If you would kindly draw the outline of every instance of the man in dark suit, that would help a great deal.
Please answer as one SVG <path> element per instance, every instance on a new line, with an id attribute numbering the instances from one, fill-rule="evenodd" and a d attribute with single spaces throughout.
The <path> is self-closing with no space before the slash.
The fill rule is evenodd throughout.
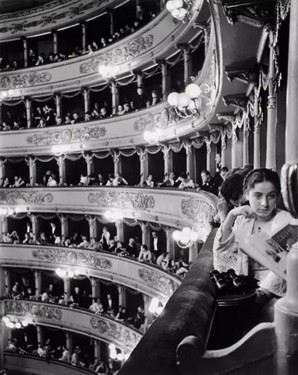
<path id="1" fill-rule="evenodd" d="M 175 180 L 175 174 L 172 172 L 170 172 L 169 175 L 165 175 L 165 178 L 163 182 L 160 186 L 161 187 L 178 187 L 180 183 Z"/>

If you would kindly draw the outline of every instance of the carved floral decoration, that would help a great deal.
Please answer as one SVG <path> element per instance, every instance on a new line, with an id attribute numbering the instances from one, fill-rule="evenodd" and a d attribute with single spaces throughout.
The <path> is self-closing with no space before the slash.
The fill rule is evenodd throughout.
<path id="1" fill-rule="evenodd" d="M 27 142 L 31 144 L 38 145 L 68 144 L 69 143 L 76 142 L 91 141 L 96 140 L 106 135 L 106 128 L 98 126 L 85 126 L 81 128 L 61 130 L 54 130 L 44 131 L 40 133 L 36 133 L 27 137 Z"/>
<path id="2" fill-rule="evenodd" d="M 47 204 L 52 203 L 54 198 L 53 194 L 49 193 L 43 193 L 39 191 L 2 191 L 4 190 L 0 191 L 0 202 L 3 203 L 10 205 L 29 204 Z"/>
<path id="3" fill-rule="evenodd" d="M 53 27 L 58 21 L 65 22 L 70 20 L 68 19 L 80 19 L 84 14 L 88 14 L 93 8 L 97 8 L 102 4 L 106 2 L 105 0 L 93 0 L 89 1 L 85 0 L 84 2 L 72 0 L 58 0 L 56 1 L 52 1 L 42 6 L 15 12 L 11 12 L 0 16 L 0 33 L 8 33 L 15 34 L 21 32 L 28 32 L 31 28 Z M 18 20 L 22 18 L 22 22 Z M 72 7 L 69 3 L 72 3 Z"/>
<path id="4" fill-rule="evenodd" d="M 52 249 L 40 249 L 32 251 L 32 256 L 40 261 L 44 262 L 53 263 L 58 263 L 71 265 L 79 267 L 87 267 L 95 269 L 107 270 L 112 267 L 112 262 L 108 259 L 103 256 L 98 254 L 94 254 L 94 252 L 82 251 L 75 251 L 68 249 Z"/>
<path id="5" fill-rule="evenodd" d="M 206 224 L 212 222 L 213 218 L 216 213 L 213 207 L 209 204 L 208 203 L 198 199 L 192 198 L 188 198 L 190 199 L 182 199 L 181 206 L 181 208 L 182 214 L 186 216 L 197 223 L 202 223 Z"/>
<path id="6" fill-rule="evenodd" d="M 141 339 L 142 335 L 129 328 L 122 325 L 118 323 L 110 321 L 99 316 L 93 316 L 90 320 L 90 324 L 92 328 L 98 330 L 101 336 L 106 336 L 109 341 L 118 341 L 122 344 L 128 349 L 133 350 Z"/>
<path id="7" fill-rule="evenodd" d="M 176 284 L 174 281 L 168 277 L 163 275 L 161 275 L 160 271 L 158 272 L 153 269 L 141 268 L 138 270 L 138 274 L 141 279 L 152 288 L 160 290 L 168 296 L 170 297 L 177 288 L 179 285 L 178 280 Z"/>
<path id="8" fill-rule="evenodd" d="M 1 75 L 0 80 L 0 90 L 16 89 L 18 88 L 31 87 L 33 86 L 50 82 L 52 80 L 52 76 L 51 73 L 44 71 L 46 72 L 30 72 L 23 74 L 15 74 Z"/>
<path id="9" fill-rule="evenodd" d="M 145 36 L 141 36 L 134 40 L 100 56 L 92 59 L 87 62 L 80 65 L 80 74 L 86 74 L 98 72 L 98 66 L 101 65 L 118 64 L 123 63 L 132 59 L 140 55 L 149 49 L 153 44 L 154 36 L 150 34 Z"/>
<path id="10" fill-rule="evenodd" d="M 49 306 L 31 302 L 17 301 L 9 300 L 4 301 L 4 314 L 12 314 L 18 316 L 29 316 L 48 319 L 53 320 L 61 320 L 63 315 L 61 309 L 54 306 Z"/>
<path id="11" fill-rule="evenodd" d="M 140 210 L 149 210 L 153 209 L 155 205 L 155 201 L 153 195 L 147 195 L 142 193 L 124 192 L 118 192 L 114 191 L 110 192 L 105 191 L 101 192 L 91 193 L 88 196 L 88 201 L 92 204 L 96 204 L 102 207 L 112 207 L 124 209 L 124 208 Z"/>

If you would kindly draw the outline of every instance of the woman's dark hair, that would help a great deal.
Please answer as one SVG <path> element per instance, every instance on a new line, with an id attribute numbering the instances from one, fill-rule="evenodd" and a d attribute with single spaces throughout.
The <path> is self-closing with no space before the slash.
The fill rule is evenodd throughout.
<path id="1" fill-rule="evenodd" d="M 278 173 L 269 169 L 263 168 L 259 169 L 255 169 L 249 172 L 245 178 L 244 180 L 243 187 L 243 191 L 246 192 L 253 188 L 256 183 L 267 182 L 271 182 L 274 186 L 276 190 L 276 192 L 279 196 L 281 190 L 280 179 Z"/>
<path id="2" fill-rule="evenodd" d="M 238 200 L 241 195 L 242 197 L 243 191 L 243 185 L 244 177 L 242 174 L 236 173 L 231 175 L 222 183 L 220 190 L 220 192 L 224 199 L 229 203 L 231 199 L 234 200 Z"/>

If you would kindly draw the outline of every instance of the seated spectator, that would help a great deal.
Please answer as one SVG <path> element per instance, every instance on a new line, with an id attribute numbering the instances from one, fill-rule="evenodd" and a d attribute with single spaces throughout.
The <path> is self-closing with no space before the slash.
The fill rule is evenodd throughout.
<path id="1" fill-rule="evenodd" d="M 92 121 L 92 117 L 90 112 L 86 112 L 85 115 L 84 120 L 85 122 Z"/>
<path id="2" fill-rule="evenodd" d="M 143 91 L 141 87 L 139 87 L 138 86 L 137 91 L 133 99 L 133 107 L 135 110 L 139 110 L 143 108 L 146 108 L 146 104 L 147 98 L 143 93 Z"/>
<path id="3" fill-rule="evenodd" d="M 128 314 L 125 306 L 119 306 L 119 309 L 117 314 L 116 315 L 115 320 L 123 323 L 126 323 L 128 318 Z"/>
<path id="4" fill-rule="evenodd" d="M 145 322 L 145 317 L 144 310 L 140 305 L 137 309 L 137 312 L 134 318 L 133 324 L 135 328 L 140 329 L 141 327 Z"/>
<path id="5" fill-rule="evenodd" d="M 82 236 L 82 242 L 77 245 L 78 248 L 88 248 L 90 244 L 90 243 L 87 238 L 87 236 Z"/>
<path id="6" fill-rule="evenodd" d="M 71 305 L 69 306 L 74 307 L 79 307 L 81 305 L 82 299 L 82 294 L 79 287 L 77 285 L 74 289 L 74 290 L 70 297 Z"/>
<path id="7" fill-rule="evenodd" d="M 100 242 L 102 245 L 104 250 L 107 250 L 109 246 L 111 238 L 110 232 L 109 232 L 107 227 L 105 225 L 102 230 L 102 234 L 101 237 Z"/>
<path id="8" fill-rule="evenodd" d="M 213 178 L 211 176 L 209 171 L 207 170 L 202 170 L 201 175 L 202 183 L 199 189 L 197 190 L 201 190 L 205 191 L 210 192 L 216 195 L 218 194 L 218 188 L 214 182 Z"/>
<path id="9" fill-rule="evenodd" d="M 116 243 L 114 239 L 111 239 L 109 242 L 107 249 L 103 249 L 108 251 L 111 252 L 115 252 L 116 248 Z"/>
<path id="10" fill-rule="evenodd" d="M 8 344 L 5 348 L 5 351 L 17 353 L 18 351 L 17 343 L 17 339 L 8 339 Z"/>
<path id="11" fill-rule="evenodd" d="M 137 246 L 134 238 L 130 238 L 128 243 L 126 247 L 126 250 L 128 254 L 128 256 L 136 258 L 139 254 L 138 248 Z"/>
<path id="12" fill-rule="evenodd" d="M 64 120 L 64 124 L 71 124 L 72 123 L 71 120 L 71 116 L 68 112 L 68 115 L 67 113 Z"/>
<path id="13" fill-rule="evenodd" d="M 81 359 L 81 350 L 79 346 L 76 346 L 74 351 L 71 357 L 71 365 L 78 367 L 83 367 L 85 366 Z"/>
<path id="14" fill-rule="evenodd" d="M 29 49 L 28 58 L 28 66 L 34 66 L 36 64 L 37 58 L 37 57 L 35 53 L 32 49 Z"/>
<path id="15" fill-rule="evenodd" d="M 62 355 L 58 360 L 66 362 L 70 362 L 70 354 L 69 350 L 65 347 L 63 347 L 63 350 Z"/>
<path id="16" fill-rule="evenodd" d="M 133 111 L 128 102 L 125 102 L 123 105 L 124 114 L 127 114 L 132 112 Z"/>
<path id="17" fill-rule="evenodd" d="M 119 186 L 128 185 L 128 183 L 126 179 L 118 174 L 117 172 L 115 175 L 115 177 L 113 181 L 113 186 Z"/>
<path id="18" fill-rule="evenodd" d="M 189 269 L 189 264 L 182 258 L 184 257 L 180 257 L 175 263 L 175 267 L 176 269 L 175 274 L 179 276 L 184 277 L 186 273 L 187 273 Z"/>
<path id="19" fill-rule="evenodd" d="M 93 41 L 92 43 L 92 47 L 93 51 L 97 51 L 99 48 L 99 47 L 97 43 L 98 42 Z"/>
<path id="20" fill-rule="evenodd" d="M 22 291 L 20 286 L 18 282 L 15 282 L 10 292 L 9 293 L 9 297 L 15 300 L 21 299 L 23 295 L 22 296 Z"/>
<path id="21" fill-rule="evenodd" d="M 39 238 L 37 240 L 37 244 L 40 245 L 49 245 L 50 243 L 45 234 L 45 232 L 41 232 Z"/>
<path id="22" fill-rule="evenodd" d="M 226 179 L 226 176 L 228 172 L 228 168 L 226 167 L 222 167 L 220 170 L 220 175 L 223 181 Z"/>
<path id="23" fill-rule="evenodd" d="M 57 180 L 56 182 L 56 177 L 53 173 L 51 176 L 49 176 L 47 184 L 48 187 L 57 187 L 58 185 Z"/>
<path id="24" fill-rule="evenodd" d="M 100 119 L 108 118 L 109 116 L 108 112 L 106 108 L 107 107 L 104 107 L 100 108 L 99 120 Z"/>
<path id="25" fill-rule="evenodd" d="M 14 176 L 14 182 L 11 186 L 10 184 L 10 187 L 20 187 L 25 185 L 25 181 L 20 177 L 16 176 Z"/>
<path id="26" fill-rule="evenodd" d="M 101 304 L 99 299 L 98 299 L 92 303 L 89 307 L 89 309 L 90 311 L 96 313 L 94 314 L 100 315 L 104 314 L 104 308 L 102 302 Z"/>
<path id="27" fill-rule="evenodd" d="M 195 186 L 193 180 L 188 178 L 186 173 L 184 172 L 182 172 L 176 181 L 176 182 L 180 182 L 180 183 L 178 187 L 179 189 L 183 189 L 194 188 Z"/>
<path id="28" fill-rule="evenodd" d="M 149 250 L 146 244 L 142 244 L 144 245 L 141 245 L 141 249 L 139 254 L 138 259 L 139 262 L 143 262 L 154 263 L 154 257 L 150 249 Z"/>
<path id="29" fill-rule="evenodd" d="M 161 267 L 162 267 L 164 271 L 171 272 L 175 269 L 175 263 L 173 259 L 171 258 L 170 253 L 166 253 L 166 254 L 165 258 L 161 261 Z"/>
<path id="30" fill-rule="evenodd" d="M 100 40 L 100 47 L 103 48 L 107 46 L 107 42 L 105 38 L 103 36 Z"/>
<path id="31" fill-rule="evenodd" d="M 147 187 L 154 187 L 154 183 L 152 174 L 149 174 L 146 180 L 145 179 L 145 183 L 144 186 Z"/>
<path id="32" fill-rule="evenodd" d="M 63 121 L 61 117 L 56 116 L 55 119 L 55 125 L 57 125 L 58 126 L 63 124 Z"/>
<path id="33" fill-rule="evenodd" d="M 45 58 L 43 53 L 42 53 L 38 55 L 35 63 L 35 66 L 37 66 L 45 64 Z"/>
<path id="34" fill-rule="evenodd" d="M 160 187 L 177 187 L 179 186 L 181 182 L 179 180 L 178 183 L 175 179 L 175 174 L 172 172 L 170 172 L 168 176 L 168 174 L 165 174 L 165 178 L 163 182 L 161 183 Z"/>
<path id="35" fill-rule="evenodd" d="M 103 247 L 101 243 L 94 238 L 92 236 L 90 239 L 90 243 L 88 247 L 88 249 L 96 251 L 102 251 L 103 249 Z"/>
<path id="36" fill-rule="evenodd" d="M 140 175 L 140 182 L 135 186 L 140 187 L 144 187 L 146 186 L 146 182 L 143 174 L 142 172 Z"/>
<path id="37" fill-rule="evenodd" d="M 79 181 L 78 186 L 88 186 L 89 183 L 87 175 L 85 175 L 81 174 L 80 179 L 80 183 Z"/>
<path id="38" fill-rule="evenodd" d="M 123 242 L 119 241 L 118 240 L 116 244 L 115 253 L 116 253 L 120 256 L 127 256 L 129 255 L 128 252 L 127 252 Z"/>
<path id="39" fill-rule="evenodd" d="M 75 247 L 82 242 L 81 239 L 81 237 L 77 234 L 79 233 L 74 232 L 70 238 L 65 240 L 65 246 L 74 247 Z"/>
<path id="40" fill-rule="evenodd" d="M 40 118 L 38 123 L 36 127 L 38 128 L 42 128 L 46 127 L 46 123 L 44 118 Z"/>
<path id="41" fill-rule="evenodd" d="M 99 173 L 98 176 L 98 184 L 99 186 L 103 186 L 106 185 L 107 182 L 106 181 L 103 177 L 103 175 Z"/>
<path id="42" fill-rule="evenodd" d="M 83 118 L 79 115 L 79 111 L 78 113 L 77 111 L 73 113 L 73 119 L 71 120 L 71 124 L 73 124 L 83 122 Z"/>

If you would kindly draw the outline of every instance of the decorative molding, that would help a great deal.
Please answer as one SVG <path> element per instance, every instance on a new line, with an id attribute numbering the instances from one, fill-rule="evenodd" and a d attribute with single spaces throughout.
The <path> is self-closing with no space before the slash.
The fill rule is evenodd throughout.
<path id="1" fill-rule="evenodd" d="M 233 124 L 234 120 L 235 122 L 236 115 L 232 112 L 226 112 L 222 113 L 217 113 L 217 117 L 219 121 L 223 120 L 224 121 L 224 125 L 227 125 L 229 123 Z"/>
<path id="2" fill-rule="evenodd" d="M 153 269 L 140 268 L 138 271 L 138 274 L 142 281 L 149 285 L 152 289 L 153 288 L 160 290 L 170 297 L 179 285 L 177 282 L 176 286 L 173 281 L 173 280 L 162 275 L 160 275 L 160 273 Z"/>
<path id="3" fill-rule="evenodd" d="M 86 74 L 98 72 L 98 66 L 101 65 L 118 64 L 126 62 L 139 56 L 153 46 L 154 36 L 151 34 L 145 36 L 141 36 L 136 39 L 125 44 L 116 49 L 114 49 L 97 58 L 93 58 L 87 62 L 80 65 L 80 74 Z"/>
<path id="4" fill-rule="evenodd" d="M 1 190 L 0 193 L 0 203 L 3 204 L 13 205 L 26 204 L 48 204 L 53 202 L 54 198 L 53 194 L 49 193 L 45 193 L 38 191 L 9 191 Z"/>
<path id="5" fill-rule="evenodd" d="M 211 205 L 206 202 L 202 200 L 193 198 L 188 198 L 190 199 L 183 199 L 181 203 L 181 208 L 182 214 L 186 216 L 192 220 L 197 224 L 202 224 L 208 226 L 209 224 L 213 219 L 215 214 L 216 214 L 216 210 Z"/>
<path id="6" fill-rule="evenodd" d="M 50 29 L 69 22 L 69 20 L 74 20 L 72 21 L 80 20 L 101 6 L 106 4 L 108 0 L 84 0 L 84 2 L 77 0 L 57 0 L 44 5 L 43 6 L 17 12 L 12 12 L 2 15 L 0 19 L 0 33 L 5 34 L 9 33 L 13 36 L 19 33 L 30 33 L 37 29 L 41 30 L 44 29 Z"/>
<path id="7" fill-rule="evenodd" d="M 43 305 L 36 303 L 35 305 L 31 300 L 30 302 L 18 301 L 10 300 L 12 301 L 4 300 L 4 314 L 9 315 L 7 314 L 12 314 L 16 316 L 29 316 L 41 318 L 45 318 L 51 320 L 56 320 L 60 321 L 62 319 L 63 315 L 62 309 L 58 308 L 54 306 Z"/>
<path id="8" fill-rule="evenodd" d="M 132 350 L 134 349 L 142 337 L 142 335 L 125 326 L 116 323 L 103 318 L 97 315 L 90 318 L 90 324 L 93 330 L 98 330 L 101 336 L 106 336 L 109 341 L 119 341 L 129 349 Z"/>
<path id="9" fill-rule="evenodd" d="M 88 201 L 92 204 L 96 204 L 99 206 L 104 207 L 119 208 L 123 209 L 125 208 L 129 209 L 142 210 L 152 210 L 155 205 L 155 201 L 153 195 L 147 195 L 142 193 L 122 192 L 113 191 L 111 192 L 104 191 L 102 192 L 90 193 L 88 196 Z"/>
<path id="10" fill-rule="evenodd" d="M 39 132 L 29 136 L 26 139 L 28 144 L 41 145 L 66 144 L 76 142 L 80 142 L 97 140 L 102 137 L 106 136 L 106 128 L 101 126 L 86 126 L 78 128 L 71 129 L 71 128 L 64 130 L 50 130 L 44 131 L 40 133 Z"/>
<path id="11" fill-rule="evenodd" d="M 78 267 L 89 267 L 95 269 L 107 270 L 112 268 L 112 262 L 108 259 L 101 255 L 95 253 L 84 251 L 80 251 L 76 249 L 76 251 L 66 248 L 59 249 L 40 249 L 32 251 L 32 257 L 44 262 L 66 264 Z"/>
<path id="12" fill-rule="evenodd" d="M 36 72 L 32 71 L 24 74 L 16 74 L 10 73 L 6 75 L 0 75 L 0 90 L 17 89 L 35 86 L 36 85 L 48 83 L 52 80 L 52 74 L 46 71 L 41 73 Z"/>

